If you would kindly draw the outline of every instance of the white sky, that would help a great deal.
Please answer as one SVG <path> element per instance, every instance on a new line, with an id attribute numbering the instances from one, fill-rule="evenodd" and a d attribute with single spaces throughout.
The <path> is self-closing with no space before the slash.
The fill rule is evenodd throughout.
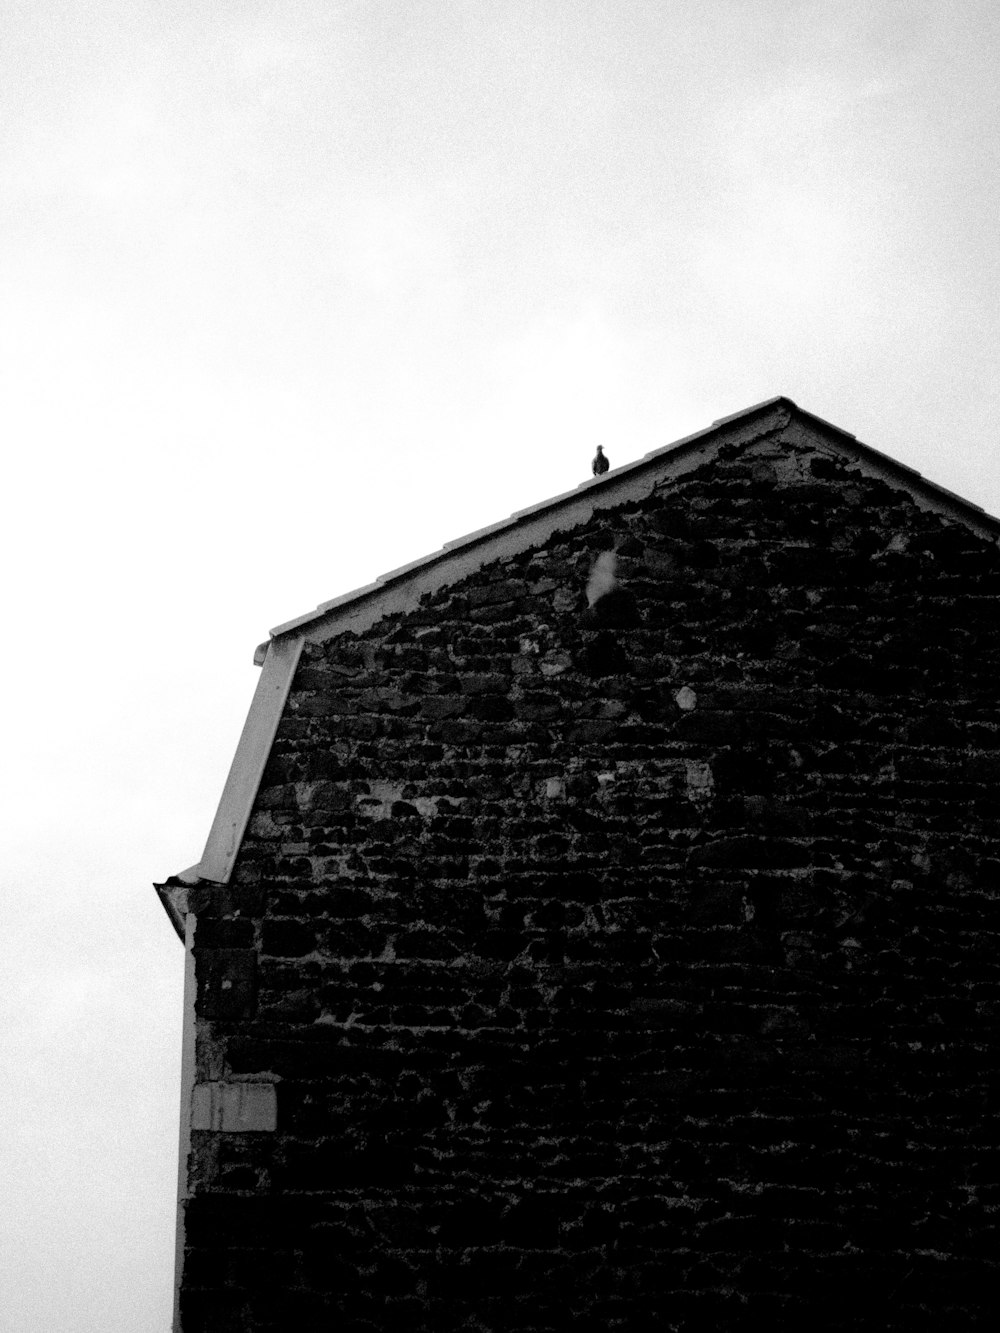
<path id="1" fill-rule="evenodd" d="M 7 952 L 0 1033 L 4 1208 L 0 1209 L 0 1333 L 166 1333 L 170 1316 L 183 951 L 149 885 L 198 861 L 256 678 L 251 652 L 270 627 L 465 533 L 585 479 L 596 442 L 619 464 L 779 392 L 998 513 L 998 7 L 993 0 L 283 0 L 0 0 L 0 424 L 5 444 L 2 524 L 7 579 L 3 876 Z"/>

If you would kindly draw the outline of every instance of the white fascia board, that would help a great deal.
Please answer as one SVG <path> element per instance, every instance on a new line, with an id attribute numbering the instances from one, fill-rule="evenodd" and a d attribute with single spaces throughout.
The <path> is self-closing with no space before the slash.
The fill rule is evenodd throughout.
<path id="1" fill-rule="evenodd" d="M 490 526 L 382 577 L 376 583 L 342 596 L 292 623 L 309 642 L 320 643 L 341 632 L 363 633 L 385 616 L 416 610 L 422 597 L 450 585 L 490 563 L 541 545 L 554 534 L 586 523 L 596 511 L 647 497 L 653 489 L 676 481 L 701 465 L 723 443 L 747 443 L 778 432 L 782 441 L 829 448 L 835 457 L 848 455 L 862 471 L 904 488 L 925 508 L 962 522 L 996 542 L 1000 525 L 997 520 L 910 469 L 858 441 L 855 436 L 799 409 L 787 398 L 776 398 L 732 417 L 725 426 L 702 431 L 583 484 L 573 490 L 519 512 L 511 519 Z"/>
<path id="2" fill-rule="evenodd" d="M 421 597 L 468 575 L 488 563 L 542 545 L 554 532 L 570 529 L 588 521 L 596 510 L 615 507 L 631 500 L 644 498 L 656 487 L 672 481 L 701 465 L 719 442 L 758 438 L 786 426 L 791 403 L 781 397 L 735 417 L 731 429 L 708 428 L 580 484 L 574 489 L 517 512 L 514 516 L 447 543 L 442 549 L 383 575 L 374 583 L 345 594 L 271 630 L 276 639 L 294 631 L 312 642 L 322 642 L 336 633 L 350 631 L 361 633 L 386 615 L 414 609 Z"/>
<path id="3" fill-rule="evenodd" d="M 410 568 L 401 578 L 342 600 L 340 605 L 326 612 L 315 612 L 311 624 L 300 624 L 298 630 L 309 642 L 320 643 L 342 632 L 362 633 L 386 616 L 416 610 L 422 598 L 457 582 L 494 561 L 507 559 L 545 543 L 553 534 L 585 524 L 599 510 L 646 498 L 664 480 L 661 471 L 624 467 L 599 479 L 597 484 L 572 492 L 555 507 L 547 504 L 487 533 L 442 551 Z M 670 474 L 674 480 L 701 465 L 705 458 L 702 451 L 692 450 L 677 460 Z"/>
<path id="4" fill-rule="evenodd" d="M 303 647 L 302 637 L 286 637 L 272 640 L 263 663 L 261 673 L 201 861 L 195 869 L 200 879 L 225 884 L 230 877 Z"/>

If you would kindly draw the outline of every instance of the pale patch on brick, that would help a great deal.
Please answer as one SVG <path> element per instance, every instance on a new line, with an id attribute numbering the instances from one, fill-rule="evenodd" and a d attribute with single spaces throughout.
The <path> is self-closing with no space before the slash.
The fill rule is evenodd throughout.
<path id="1" fill-rule="evenodd" d="M 358 805 L 363 813 L 375 819 L 391 818 L 393 805 L 397 802 L 404 802 L 415 809 L 423 818 L 430 818 L 437 814 L 437 798 L 403 795 L 408 784 L 383 781 L 370 781 L 368 794 L 358 796 Z"/>
<path id="2" fill-rule="evenodd" d="M 614 589 L 617 581 L 616 577 L 617 555 L 612 551 L 604 551 L 597 557 L 589 578 L 586 590 L 588 605 L 593 607 L 599 599 Z"/>
<path id="3" fill-rule="evenodd" d="M 696 760 L 685 760 L 687 794 L 690 799 L 697 803 L 703 803 L 710 800 L 714 793 L 714 785 L 711 767 L 707 762 Z"/>
<path id="4" fill-rule="evenodd" d="M 573 661 L 569 653 L 550 652 L 540 664 L 540 668 L 543 675 L 550 678 L 561 675 L 573 667 Z"/>
<path id="5" fill-rule="evenodd" d="M 276 1129 L 277 1113 L 276 1089 L 273 1083 L 235 1082 L 203 1082 L 195 1085 L 192 1092 L 191 1129 L 224 1132 L 272 1132 Z"/>
<path id="6" fill-rule="evenodd" d="M 275 820 L 271 811 L 264 809 L 256 812 L 250 821 L 248 828 L 248 832 L 251 837 L 264 838 L 280 837 L 284 832 L 284 827 Z"/>
<path id="7" fill-rule="evenodd" d="M 691 711 L 696 707 L 697 701 L 697 695 L 689 686 L 683 686 L 675 695 L 675 701 L 679 708 L 684 711 Z"/>

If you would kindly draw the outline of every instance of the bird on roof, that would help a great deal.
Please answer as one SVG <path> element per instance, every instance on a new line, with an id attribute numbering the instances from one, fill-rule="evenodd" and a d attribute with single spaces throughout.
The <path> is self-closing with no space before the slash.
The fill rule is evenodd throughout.
<path id="1" fill-rule="evenodd" d="M 609 461 L 603 452 L 603 446 L 598 444 L 596 454 L 592 463 L 592 471 L 594 476 L 598 476 L 602 475 L 608 471 L 610 466 Z"/>

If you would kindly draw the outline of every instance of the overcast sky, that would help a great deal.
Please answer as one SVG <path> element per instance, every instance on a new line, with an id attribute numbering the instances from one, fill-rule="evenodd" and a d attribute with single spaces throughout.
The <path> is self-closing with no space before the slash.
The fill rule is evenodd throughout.
<path id="1" fill-rule="evenodd" d="M 998 513 L 998 5 L 990 0 L 520 0 L 0 0 L 0 382 L 6 599 L 4 931 L 0 1331 L 13 1333 L 166 1333 L 170 1322 L 183 953 L 150 885 L 198 861 L 254 685 L 253 649 L 271 627 L 469 531 L 585 480 L 597 441 L 618 464 L 779 393 Z"/>

